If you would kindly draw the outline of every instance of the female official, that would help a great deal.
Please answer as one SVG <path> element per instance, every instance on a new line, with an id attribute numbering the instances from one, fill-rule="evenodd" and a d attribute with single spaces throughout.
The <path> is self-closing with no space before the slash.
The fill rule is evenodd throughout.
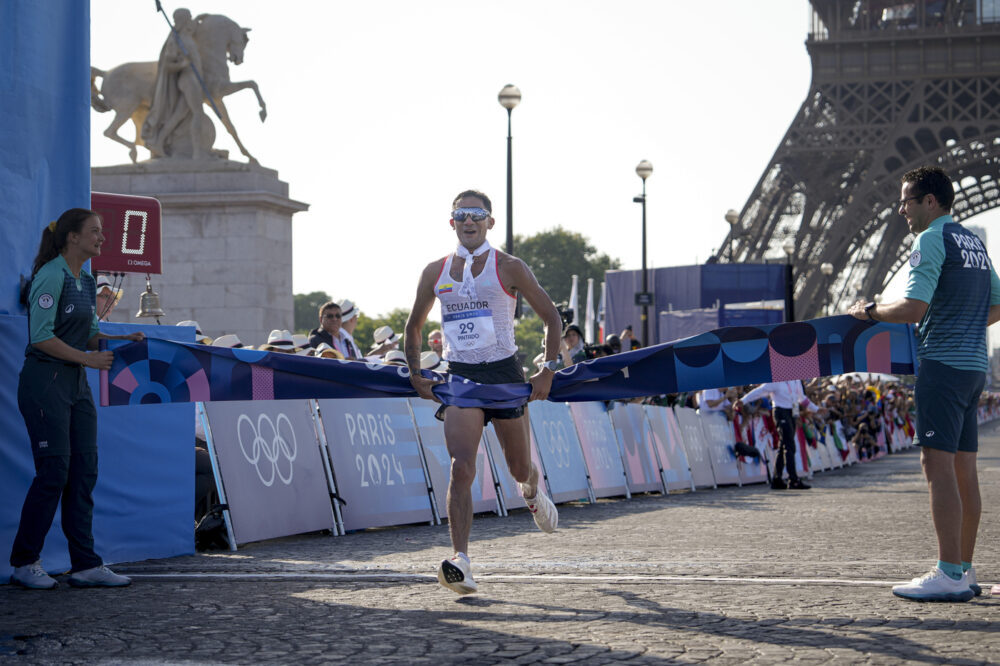
<path id="1" fill-rule="evenodd" d="M 41 567 L 40 552 L 61 498 L 62 502 L 62 529 L 67 539 L 72 568 L 68 583 L 78 587 L 111 587 L 129 585 L 131 579 L 109 571 L 95 552 L 92 530 L 93 504 L 92 493 L 97 477 L 96 411 L 84 368 L 109 369 L 113 359 L 112 351 L 96 351 L 100 339 L 142 340 L 145 336 L 139 332 L 118 336 L 103 335 L 97 327 L 95 279 L 82 268 L 84 263 L 99 254 L 104 239 L 101 218 L 91 210 L 70 208 L 44 230 L 34 265 L 30 290 L 21 297 L 28 310 L 30 340 L 18 384 L 18 404 L 29 434 L 36 472 L 24 502 L 10 558 L 14 571 L 10 581 L 32 589 L 51 589 L 58 584 Z"/>

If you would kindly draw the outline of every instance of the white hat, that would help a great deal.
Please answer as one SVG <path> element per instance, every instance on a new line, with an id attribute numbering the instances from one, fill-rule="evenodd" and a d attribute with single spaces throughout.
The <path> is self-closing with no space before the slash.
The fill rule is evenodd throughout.
<path id="1" fill-rule="evenodd" d="M 358 315 L 360 312 L 359 310 L 352 301 L 348 299 L 343 299 L 339 304 L 341 311 L 341 321 L 345 322 Z"/>
<path id="2" fill-rule="evenodd" d="M 123 290 L 114 288 L 110 279 L 105 274 L 99 274 L 96 279 L 96 292 L 99 294 L 105 289 L 111 292 L 115 299 L 116 304 L 121 299 Z"/>
<path id="3" fill-rule="evenodd" d="M 315 349 L 311 347 L 307 346 L 307 347 L 300 349 L 295 349 L 295 355 L 310 356 L 315 356 Z"/>
<path id="4" fill-rule="evenodd" d="M 303 334 L 292 334 L 292 340 L 294 345 L 297 350 L 301 350 L 310 347 L 308 338 Z"/>
<path id="5" fill-rule="evenodd" d="M 400 340 L 399 336 L 393 332 L 392 328 L 388 326 L 381 326 L 375 330 L 374 335 L 375 342 L 372 346 L 373 350 L 387 343 L 395 344 Z"/>
<path id="6" fill-rule="evenodd" d="M 237 334 L 226 334 L 216 338 L 212 344 L 214 346 L 229 348 L 243 348 L 244 346 Z"/>
<path id="7" fill-rule="evenodd" d="M 423 369 L 444 373 L 448 373 L 448 363 L 440 358 L 436 352 L 432 351 L 422 352 L 420 361 L 422 370 Z"/>
<path id="8" fill-rule="evenodd" d="M 186 326 L 196 328 L 196 341 L 202 344 L 211 344 L 213 339 L 203 334 L 197 321 L 191 320 L 187 320 L 178 322 L 177 326 Z"/>
<path id="9" fill-rule="evenodd" d="M 334 358 L 344 360 L 343 354 L 325 342 L 321 342 L 315 349 L 314 355 L 317 357 L 328 358 Z M 324 354 L 329 354 L 328 356 Z"/>
<path id="10" fill-rule="evenodd" d="M 267 343 L 261 346 L 261 349 L 285 351 L 294 351 L 294 345 L 291 332 L 287 330 L 274 329 L 269 334 Z"/>
<path id="11" fill-rule="evenodd" d="M 389 364 L 407 365 L 405 353 L 401 350 L 396 349 L 388 352 L 383 359 L 383 363 Z"/>

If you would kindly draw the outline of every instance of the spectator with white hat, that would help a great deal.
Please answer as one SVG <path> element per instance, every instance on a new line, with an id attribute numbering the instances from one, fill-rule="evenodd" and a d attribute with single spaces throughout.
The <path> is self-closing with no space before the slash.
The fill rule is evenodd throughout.
<path id="1" fill-rule="evenodd" d="M 388 352 L 383 359 L 383 363 L 388 364 L 406 366 L 406 362 L 405 353 L 401 350 L 395 349 Z"/>
<path id="2" fill-rule="evenodd" d="M 268 341 L 260 347 L 261 350 L 268 351 L 274 351 L 288 353 L 295 353 L 295 346 L 293 341 L 291 331 L 279 329 L 273 329 L 268 336 Z"/>
<path id="3" fill-rule="evenodd" d="M 196 341 L 200 344 L 210 345 L 212 343 L 212 339 L 208 336 L 204 335 L 197 321 L 191 320 L 187 320 L 178 322 L 177 326 L 186 326 L 196 328 Z"/>
<path id="4" fill-rule="evenodd" d="M 354 303 L 350 299 L 345 299 L 340 302 L 342 315 L 341 324 L 341 335 L 348 358 L 360 359 L 362 356 L 360 349 L 355 340 L 353 334 L 358 324 L 360 311 Z"/>
<path id="5" fill-rule="evenodd" d="M 420 365 L 422 370 L 428 370 L 444 374 L 448 372 L 448 363 L 442 359 L 440 357 L 435 351 L 428 351 L 421 354 Z"/>
<path id="6" fill-rule="evenodd" d="M 212 343 L 212 346 L 227 348 L 244 348 L 244 346 L 237 334 L 225 334 L 215 339 Z"/>
<path id="7" fill-rule="evenodd" d="M 314 356 L 323 358 L 344 360 L 343 355 L 337 350 L 324 342 L 315 347 Z"/>
<path id="8" fill-rule="evenodd" d="M 401 338 L 398 334 L 394 333 L 392 328 L 386 325 L 376 329 L 374 333 L 374 342 L 369 353 L 369 358 L 376 357 L 381 357 L 390 351 L 398 348 L 398 344 Z"/>
<path id="9" fill-rule="evenodd" d="M 99 274 L 96 279 L 96 313 L 100 321 L 107 321 L 111 314 L 122 297 L 122 289 L 114 287 L 106 274 Z"/>
<path id="10" fill-rule="evenodd" d="M 305 350 L 310 349 L 311 347 L 307 336 L 297 333 L 292 335 L 292 340 L 295 348 L 295 352 L 298 354 Z"/>

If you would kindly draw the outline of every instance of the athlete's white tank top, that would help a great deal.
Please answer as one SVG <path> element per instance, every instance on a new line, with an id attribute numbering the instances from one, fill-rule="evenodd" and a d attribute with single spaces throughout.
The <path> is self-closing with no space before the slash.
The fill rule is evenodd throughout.
<path id="1" fill-rule="evenodd" d="M 503 287 L 498 274 L 496 250 L 490 248 L 484 269 L 474 279 L 477 297 L 473 300 L 459 293 L 463 282 L 451 278 L 451 269 L 455 254 L 448 255 L 434 288 L 441 305 L 444 359 L 450 362 L 474 364 L 492 362 L 508 358 L 517 352 L 513 330 L 516 299 Z"/>

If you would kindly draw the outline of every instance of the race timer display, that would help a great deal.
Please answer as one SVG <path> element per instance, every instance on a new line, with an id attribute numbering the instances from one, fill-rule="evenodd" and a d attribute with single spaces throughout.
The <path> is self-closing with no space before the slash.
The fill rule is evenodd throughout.
<path id="1" fill-rule="evenodd" d="M 91 209 L 101 215 L 103 222 L 103 233 L 106 239 L 101 248 L 101 255 L 92 259 L 92 270 L 111 273 L 162 274 L 161 241 L 161 210 L 159 200 L 149 197 L 91 192 Z"/>

